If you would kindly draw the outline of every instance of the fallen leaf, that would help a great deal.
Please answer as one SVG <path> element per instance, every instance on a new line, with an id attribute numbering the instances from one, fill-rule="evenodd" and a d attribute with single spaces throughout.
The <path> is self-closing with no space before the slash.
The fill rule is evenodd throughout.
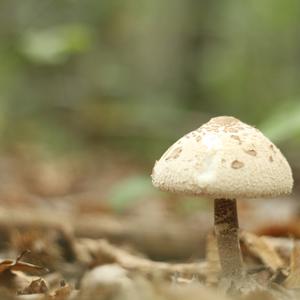
<path id="1" fill-rule="evenodd" d="M 290 261 L 290 272 L 284 283 L 283 283 L 286 288 L 291 288 L 295 289 L 296 288 L 300 288 L 300 244 L 299 242 L 294 244 L 293 251 L 291 252 Z"/>
<path id="2" fill-rule="evenodd" d="M 48 290 L 48 288 L 46 282 L 41 278 L 39 278 L 32 281 L 31 282 L 26 288 L 19 292 L 20 295 L 37 294 L 43 294 L 47 292 Z"/>
<path id="3" fill-rule="evenodd" d="M 28 263 L 19 261 L 24 257 L 24 255 L 28 253 L 28 251 L 24 251 L 16 260 L 4 260 L 1 262 L 0 263 L 0 273 L 3 272 L 7 270 L 13 271 L 32 272 L 37 272 L 43 270 L 43 271 L 47 271 L 47 269 L 43 267 Z"/>
<path id="4" fill-rule="evenodd" d="M 0 263 L 0 285 L 8 289 L 12 290 L 16 292 L 18 291 L 22 291 L 28 287 L 32 281 L 39 278 L 34 278 L 25 274 L 27 272 L 33 273 L 38 272 L 47 270 L 43 267 L 20 261 L 22 258 L 29 251 L 25 251 L 15 260 L 5 260 Z"/>
<path id="5" fill-rule="evenodd" d="M 276 271 L 285 267 L 284 265 L 284 261 L 283 260 L 276 251 L 274 247 L 271 243 L 268 243 L 268 240 L 263 237 L 259 237 L 254 234 L 248 232 L 242 231 L 240 237 L 241 241 L 242 241 L 250 253 L 254 256 L 260 259 L 272 272 L 276 272 Z"/>

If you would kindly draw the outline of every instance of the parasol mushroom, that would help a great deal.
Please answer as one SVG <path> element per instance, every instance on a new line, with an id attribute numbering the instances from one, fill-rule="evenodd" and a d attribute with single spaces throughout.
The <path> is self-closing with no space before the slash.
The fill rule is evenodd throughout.
<path id="1" fill-rule="evenodd" d="M 214 213 L 215 231 L 223 277 L 235 279 L 244 277 L 242 258 L 239 242 L 239 229 L 236 204 L 236 198 L 256 198 L 273 197 L 291 193 L 293 182 L 291 169 L 287 161 L 277 147 L 257 129 L 240 121 L 234 117 L 222 116 L 212 119 L 197 129 L 184 136 L 172 145 L 155 164 L 152 175 L 153 184 L 162 190 L 192 195 L 205 196 L 214 200 Z"/>

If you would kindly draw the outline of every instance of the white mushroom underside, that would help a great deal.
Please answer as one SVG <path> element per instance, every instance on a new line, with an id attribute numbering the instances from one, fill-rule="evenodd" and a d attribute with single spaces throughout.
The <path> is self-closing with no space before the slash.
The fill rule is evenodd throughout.
<path id="1" fill-rule="evenodd" d="M 170 147 L 155 165 L 152 176 L 153 184 L 163 190 L 216 197 L 229 198 L 237 197 L 246 198 L 274 196 L 291 193 L 293 182 L 291 170 L 288 163 L 278 148 L 258 130 L 231 117 L 221 117 L 213 119 L 196 130 L 186 135 Z"/>

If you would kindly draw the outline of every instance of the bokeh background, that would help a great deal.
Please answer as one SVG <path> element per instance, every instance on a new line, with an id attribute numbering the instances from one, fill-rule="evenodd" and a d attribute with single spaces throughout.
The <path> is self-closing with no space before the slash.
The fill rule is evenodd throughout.
<path id="1" fill-rule="evenodd" d="M 47 202 L 47 209 L 72 210 L 68 203 L 76 203 L 78 211 L 87 213 L 114 211 L 123 213 L 134 204 L 142 212 L 153 198 L 164 197 L 164 206 L 170 210 L 182 212 L 202 210 L 203 203 L 193 201 L 168 202 L 169 196 L 158 194 L 151 186 L 150 174 L 155 159 L 159 158 L 168 146 L 188 131 L 195 129 L 212 117 L 219 115 L 231 115 L 259 128 L 280 147 L 290 162 L 294 172 L 296 191 L 300 172 L 299 148 L 300 144 L 300 61 L 299 24 L 300 2 L 276 0 L 232 1 L 153 0 L 149 1 L 69 0 L 2 0 L 0 4 L 0 101 L 1 199 L 13 206 L 45 203 L 45 199 L 56 199 L 53 203 Z M 151 232 L 159 231 L 162 227 L 155 228 L 152 223 Z"/>

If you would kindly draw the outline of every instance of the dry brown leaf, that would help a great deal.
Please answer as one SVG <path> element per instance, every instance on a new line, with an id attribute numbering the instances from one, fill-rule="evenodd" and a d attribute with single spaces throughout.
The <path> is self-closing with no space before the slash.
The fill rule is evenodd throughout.
<path id="1" fill-rule="evenodd" d="M 284 238 L 276 237 L 264 236 L 264 240 L 267 241 L 268 244 L 272 245 L 281 258 L 283 258 L 287 265 L 290 260 L 291 252 L 293 251 L 294 245 L 294 240 L 290 238 Z M 298 241 L 299 242 L 300 240 L 295 240 L 296 242 Z"/>
<path id="2" fill-rule="evenodd" d="M 37 272 L 42 270 L 44 271 L 48 270 L 43 267 L 28 263 L 24 262 L 18 262 L 11 260 L 7 260 L 0 262 L 0 273 L 5 271 L 8 270 L 13 271 L 32 272 Z"/>
<path id="3" fill-rule="evenodd" d="M 42 267 L 20 261 L 20 259 L 28 252 L 26 251 L 19 256 L 16 260 L 5 260 L 0 263 L 0 286 L 4 287 L 15 292 L 22 291 L 28 287 L 33 280 L 37 279 L 27 275 L 22 272 L 31 272 L 29 273 L 39 272 L 46 269 Z"/>
<path id="4" fill-rule="evenodd" d="M 294 244 L 293 251 L 291 252 L 290 259 L 290 272 L 288 276 L 284 282 L 284 286 L 287 288 L 291 288 L 295 289 L 296 288 L 300 288 L 300 244 L 299 242 Z"/>
<path id="5" fill-rule="evenodd" d="M 5 288 L 14 292 L 15 293 L 22 290 L 27 287 L 30 283 L 32 278 L 28 276 L 21 272 L 15 271 L 13 272 L 9 270 L 5 270 L 5 271 L 0 273 L 0 286 L 1 288 Z"/>
<path id="6" fill-rule="evenodd" d="M 274 247 L 271 243 L 269 243 L 267 239 L 264 239 L 264 237 L 259 237 L 254 234 L 247 232 L 243 232 L 242 231 L 240 237 L 243 242 L 251 254 L 260 259 L 266 266 L 267 267 L 274 272 L 275 272 L 280 269 L 284 268 L 284 262 L 283 260 L 276 251 Z"/>
<path id="7" fill-rule="evenodd" d="M 43 267 L 28 263 L 19 261 L 23 258 L 24 255 L 28 253 L 28 251 L 24 251 L 16 260 L 5 260 L 1 262 L 0 263 L 0 273 L 1 273 L 7 270 L 13 271 L 32 272 L 47 271 L 47 269 Z"/>
<path id="8" fill-rule="evenodd" d="M 19 292 L 19 294 L 23 295 L 34 294 L 43 294 L 47 292 L 48 290 L 48 288 L 46 282 L 42 278 L 38 278 L 38 279 L 33 280 L 26 288 Z"/>

